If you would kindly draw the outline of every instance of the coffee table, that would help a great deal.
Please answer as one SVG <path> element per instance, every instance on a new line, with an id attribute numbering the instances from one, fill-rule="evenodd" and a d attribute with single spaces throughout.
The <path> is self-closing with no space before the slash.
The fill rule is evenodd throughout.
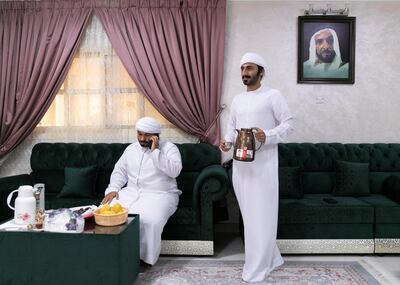
<path id="1" fill-rule="evenodd" d="M 25 231 L 10 231 L 0 230 L 0 284 L 37 285 L 49 284 L 54 285 L 80 285 L 100 284 L 115 285 L 132 285 L 137 276 L 139 268 L 139 215 L 129 215 L 127 223 L 119 226 L 109 227 L 104 227 L 93 224 L 86 223 L 84 232 L 80 234 Z"/>

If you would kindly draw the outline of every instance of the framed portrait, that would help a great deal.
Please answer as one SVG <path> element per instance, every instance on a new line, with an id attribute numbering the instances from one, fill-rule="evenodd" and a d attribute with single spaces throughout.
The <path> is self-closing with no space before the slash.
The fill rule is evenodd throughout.
<path id="1" fill-rule="evenodd" d="M 298 83 L 325 84 L 354 84 L 355 60 L 355 17 L 339 16 L 300 16 L 298 19 Z"/>

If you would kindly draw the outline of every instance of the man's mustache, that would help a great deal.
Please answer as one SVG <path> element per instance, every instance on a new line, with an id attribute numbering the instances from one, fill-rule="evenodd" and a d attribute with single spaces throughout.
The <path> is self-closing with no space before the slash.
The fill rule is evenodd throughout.
<path id="1" fill-rule="evenodd" d="M 248 76 L 244 76 L 246 75 L 242 76 L 242 79 L 250 79 L 252 77 Z"/>

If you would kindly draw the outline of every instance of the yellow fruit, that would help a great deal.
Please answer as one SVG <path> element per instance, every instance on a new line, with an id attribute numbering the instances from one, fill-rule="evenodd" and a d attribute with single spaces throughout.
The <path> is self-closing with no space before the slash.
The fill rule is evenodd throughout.
<path id="1" fill-rule="evenodd" d="M 105 204 L 100 208 L 99 213 L 102 214 L 106 211 L 111 211 L 111 208 L 109 204 Z"/>
<path id="2" fill-rule="evenodd" d="M 115 215 L 115 213 L 113 211 L 109 210 L 103 212 L 100 214 L 107 215 Z"/>
<path id="3" fill-rule="evenodd" d="M 123 211 L 123 210 L 122 206 L 118 203 L 116 203 L 116 204 L 112 206 L 111 211 L 113 211 L 115 213 L 119 213 Z"/>

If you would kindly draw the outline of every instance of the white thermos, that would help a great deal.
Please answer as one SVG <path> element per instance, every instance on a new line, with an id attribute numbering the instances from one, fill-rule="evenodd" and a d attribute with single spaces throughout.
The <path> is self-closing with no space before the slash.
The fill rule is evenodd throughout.
<path id="1" fill-rule="evenodd" d="M 10 193 L 7 198 L 7 203 L 10 208 L 14 211 L 14 223 L 19 224 L 26 225 L 35 223 L 36 207 L 36 200 L 33 194 L 33 187 L 29 185 L 23 185 L 18 188 L 18 190 L 15 190 Z M 11 199 L 14 192 L 18 192 L 18 196 L 15 201 L 15 208 L 10 205 Z"/>

